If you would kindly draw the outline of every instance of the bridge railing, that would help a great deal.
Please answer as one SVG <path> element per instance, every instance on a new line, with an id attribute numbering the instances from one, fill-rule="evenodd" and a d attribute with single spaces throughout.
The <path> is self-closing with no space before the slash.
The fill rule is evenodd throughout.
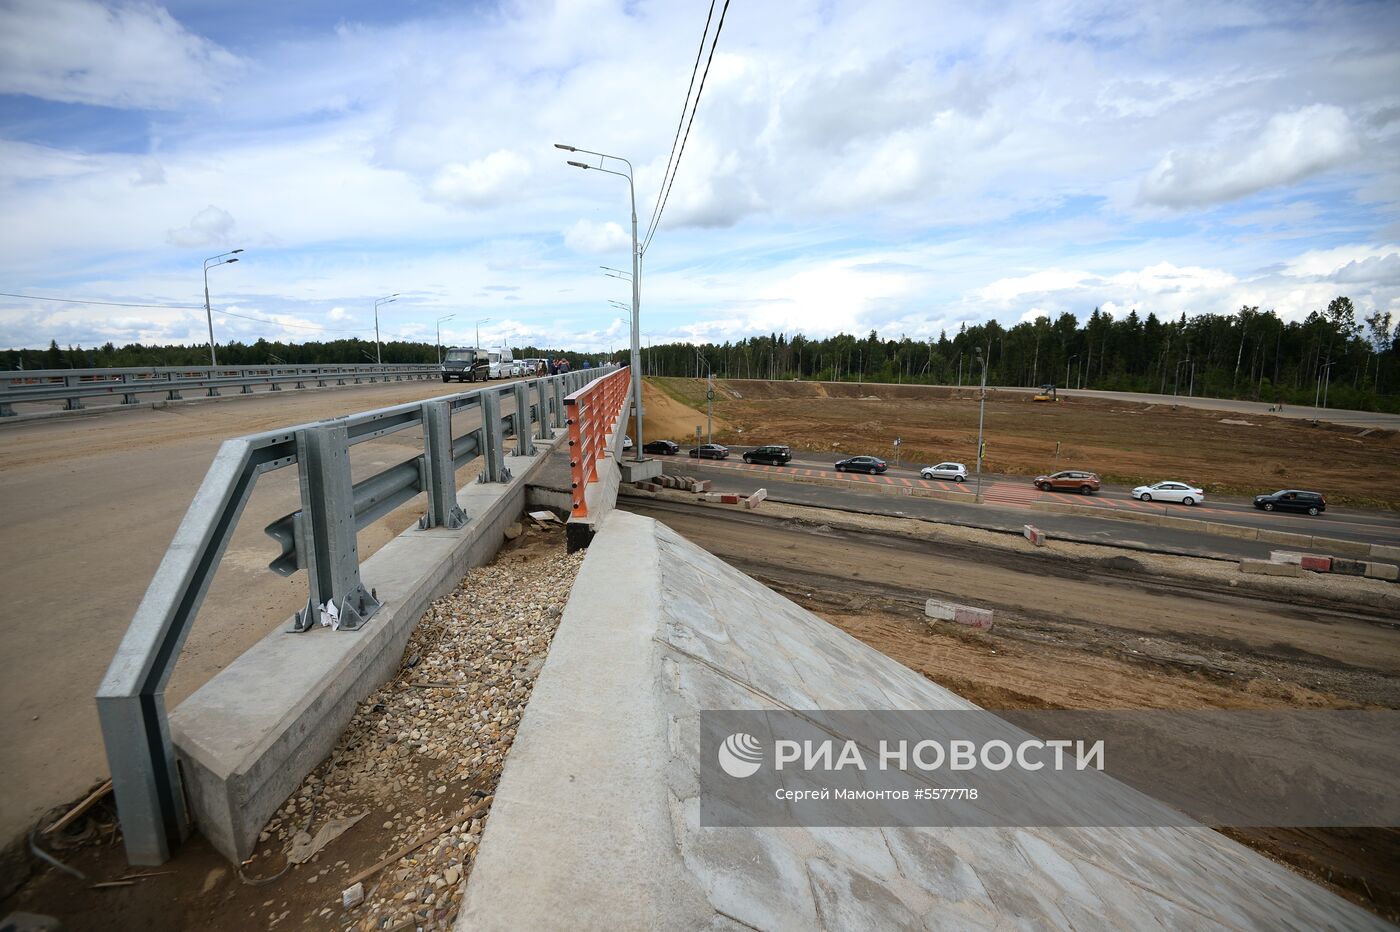
<path id="1" fill-rule="evenodd" d="M 174 536 L 114 656 L 96 698 L 127 853 L 132 864 L 163 864 L 172 844 L 187 837 L 189 819 L 168 726 L 163 694 L 185 641 L 259 475 L 296 465 L 302 506 L 264 528 L 282 547 L 269 568 L 282 575 L 308 570 L 308 599 L 289 630 L 302 632 L 333 616 L 335 628 L 353 631 L 365 625 L 380 607 L 375 593 L 361 584 L 356 532 L 424 492 L 428 503 L 419 527 L 461 528 L 470 520 L 457 506 L 455 471 L 478 457 L 482 459 L 481 482 L 502 482 L 511 478 L 505 464 L 505 436 L 513 436 L 518 454 L 531 455 L 534 439 L 547 439 L 563 424 L 564 400 L 615 371 L 610 367 L 526 380 L 225 440 Z M 350 446 L 395 432 L 422 427 L 424 451 L 354 483 L 351 477 Z M 453 414 L 479 413 L 480 425 L 459 434 L 452 427 Z M 501 414 L 501 399 L 513 395 L 515 411 Z"/>
<path id="2" fill-rule="evenodd" d="M 569 437 L 571 480 L 571 517 L 584 518 L 588 517 L 587 486 L 596 480 L 598 460 L 606 453 L 607 442 L 616 432 L 618 419 L 624 415 L 630 382 L 630 369 L 623 368 L 585 386 L 564 399 Z"/>
<path id="3" fill-rule="evenodd" d="M 251 395 L 255 386 L 266 386 L 273 392 L 290 385 L 295 388 L 437 378 L 442 371 L 437 364 L 386 365 L 368 364 L 360 365 L 304 365 L 145 367 L 0 371 L 0 417 L 15 416 L 14 403 L 63 401 L 65 410 L 82 410 L 84 399 L 120 397 L 122 404 L 138 404 L 137 394 L 162 393 L 169 400 L 180 400 L 184 391 L 202 391 L 211 398 L 229 389 Z"/>

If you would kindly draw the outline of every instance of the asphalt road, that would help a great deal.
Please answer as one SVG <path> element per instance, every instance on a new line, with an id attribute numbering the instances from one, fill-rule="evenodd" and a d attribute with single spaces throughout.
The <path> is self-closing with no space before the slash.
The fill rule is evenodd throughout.
<path id="1" fill-rule="evenodd" d="M 116 414 L 31 420 L 0 432 L 0 658 L 0 846 L 47 808 L 76 798 L 107 773 L 93 697 L 104 672 L 220 443 L 227 438 L 400 403 L 471 391 L 475 386 L 418 381 L 226 397 Z M 266 568 L 280 548 L 262 531 L 265 525 L 299 507 L 299 488 L 295 468 L 265 473 L 256 484 L 177 665 L 166 698 L 170 708 L 299 608 L 306 598 L 306 573 L 281 578 Z M 422 452 L 421 431 L 406 430 L 353 446 L 350 459 L 356 480 Z M 358 542 L 362 560 L 415 521 L 425 507 L 420 496 L 360 532 Z M 458 434 L 479 424 L 475 411 L 453 417 Z M 458 471 L 458 484 L 473 478 L 475 463 Z M 513 397 L 502 399 L 502 414 L 514 411 Z"/>
<path id="2" fill-rule="evenodd" d="M 913 516 L 1005 530 L 1017 530 L 1030 521 L 1052 534 L 1066 534 L 1083 540 L 1210 556 L 1265 557 L 1278 546 L 1108 518 L 1116 510 L 1146 511 L 1202 520 L 1392 545 L 1400 544 L 1400 517 L 1394 513 L 1334 508 L 1317 517 L 1257 511 L 1247 499 L 1209 499 L 1203 504 L 1188 506 L 1137 502 L 1123 487 L 1105 487 L 1099 494 L 1087 495 L 1038 491 L 1027 477 L 983 476 L 982 487 L 985 504 L 974 503 L 974 481 L 921 480 L 915 467 L 892 467 L 881 476 L 835 472 L 831 465 L 839 458 L 803 453 L 784 467 L 744 464 L 740 455 L 749 448 L 731 447 L 732 456 L 724 461 L 699 460 L 683 455 L 664 459 L 666 473 L 703 475 L 714 480 L 716 489 L 749 493 L 762 486 L 777 500 L 873 513 Z M 1032 509 L 1031 504 L 1042 500 L 1103 508 L 1106 518 L 1055 514 Z M 930 488 L 967 496 L 967 504 L 897 494 L 897 488 Z M 796 476 L 847 480 L 850 488 L 797 482 Z"/>

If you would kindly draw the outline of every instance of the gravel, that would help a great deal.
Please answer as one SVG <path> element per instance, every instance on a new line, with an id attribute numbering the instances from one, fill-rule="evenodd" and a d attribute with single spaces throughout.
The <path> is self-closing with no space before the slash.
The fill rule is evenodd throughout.
<path id="1" fill-rule="evenodd" d="M 337 818 L 367 814 L 356 835 L 369 833 L 371 854 L 361 864 L 337 860 L 333 877 L 314 862 L 346 856 L 334 841 L 300 870 L 306 884 L 321 880 L 342 929 L 450 929 L 489 814 L 491 798 L 584 554 L 566 555 L 562 525 L 547 530 L 529 526 L 489 566 L 469 571 L 457 589 L 431 606 L 415 628 L 395 679 L 360 704 L 334 751 L 303 783 L 263 830 L 264 858 L 286 849 L 294 836 Z M 423 845 L 363 880 L 363 902 L 344 908 L 341 893 L 356 875 L 420 840 Z"/>

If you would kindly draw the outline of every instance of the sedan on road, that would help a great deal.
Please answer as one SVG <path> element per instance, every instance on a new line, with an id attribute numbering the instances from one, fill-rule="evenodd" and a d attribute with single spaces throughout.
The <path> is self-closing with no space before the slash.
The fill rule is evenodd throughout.
<path id="1" fill-rule="evenodd" d="M 1281 490 L 1270 495 L 1256 496 L 1253 501 L 1255 508 L 1270 512 L 1277 510 L 1303 512 L 1314 516 L 1327 509 L 1325 498 L 1321 493 L 1299 490 Z"/>
<path id="2" fill-rule="evenodd" d="M 887 463 L 879 458 L 868 456 L 857 456 L 839 461 L 834 465 L 837 472 L 851 471 L 865 472 L 871 474 L 877 474 L 885 472 L 887 468 Z"/>
<path id="3" fill-rule="evenodd" d="M 727 458 L 730 452 L 728 448 L 719 444 L 704 444 L 689 450 L 689 456 L 693 458 L 700 458 L 723 459 Z"/>
<path id="4" fill-rule="evenodd" d="M 923 479 L 949 479 L 956 482 L 964 482 L 968 473 L 967 467 L 963 464 L 950 462 L 945 462 L 936 465 L 926 466 L 920 470 L 920 474 Z"/>
<path id="5" fill-rule="evenodd" d="M 1053 474 L 1038 476 L 1034 481 L 1035 486 L 1043 491 L 1057 490 L 1064 491 L 1077 491 L 1083 494 L 1088 494 L 1099 491 L 1100 485 L 1100 480 L 1096 473 L 1074 470 L 1065 470 Z"/>
<path id="6" fill-rule="evenodd" d="M 1190 506 L 1204 500 L 1204 490 L 1178 481 L 1164 481 L 1148 486 L 1139 486 L 1132 490 L 1133 497 L 1144 502 L 1156 501 L 1175 502 Z"/>
<path id="7" fill-rule="evenodd" d="M 680 453 L 680 446 L 672 441 L 663 439 L 650 441 L 643 445 L 643 449 L 644 453 L 671 456 Z"/>

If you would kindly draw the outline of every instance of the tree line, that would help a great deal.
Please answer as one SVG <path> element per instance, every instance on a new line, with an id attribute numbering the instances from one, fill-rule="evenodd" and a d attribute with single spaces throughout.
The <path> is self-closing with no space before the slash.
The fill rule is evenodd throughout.
<path id="1" fill-rule="evenodd" d="M 1283 322 L 1273 311 L 1245 305 L 1233 314 L 1206 313 L 1164 321 L 1151 312 L 1144 318 L 1135 310 L 1119 319 L 1096 308 L 1082 326 L 1073 314 L 1063 313 L 1053 321 L 1043 317 L 1006 328 L 994 321 L 960 328 L 954 337 L 942 332 L 937 340 L 882 337 L 873 330 L 863 338 L 843 333 L 824 339 L 780 333 L 723 343 L 654 345 L 643 350 L 643 369 L 652 375 L 742 378 L 974 385 L 981 379 L 981 356 L 985 356 L 988 385 L 1080 388 L 1247 399 L 1291 405 L 1314 405 L 1400 412 L 1400 327 L 1389 312 L 1376 312 L 1359 321 L 1351 299 L 1340 296 L 1300 321 Z M 625 363 L 625 352 L 613 356 Z"/>
<path id="2" fill-rule="evenodd" d="M 209 349 L 207 345 L 146 345 L 135 343 L 118 346 L 110 342 L 98 348 L 59 347 L 55 340 L 45 349 L 16 349 L 0 351 L 0 369 L 12 370 L 186 366 L 209 366 Z M 347 365 L 376 363 L 376 343 L 353 338 L 321 342 L 287 343 L 262 339 L 249 343 L 235 341 L 216 345 L 216 353 L 220 366 L 308 365 Z M 436 364 L 439 358 L 437 345 L 421 342 L 392 341 L 380 344 L 379 356 L 384 364 Z M 561 349 L 528 346 L 513 350 L 514 358 L 568 358 L 572 366 L 579 367 L 586 360 L 596 365 L 606 359 L 606 353 L 590 354 Z"/>

